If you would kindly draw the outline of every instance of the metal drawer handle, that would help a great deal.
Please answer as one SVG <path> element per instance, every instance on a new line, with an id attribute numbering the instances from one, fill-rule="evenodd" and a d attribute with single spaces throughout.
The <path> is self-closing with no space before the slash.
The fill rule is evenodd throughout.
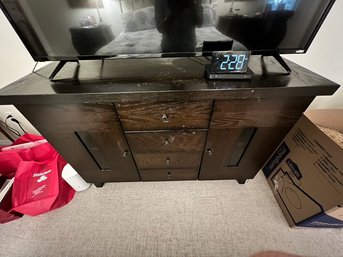
<path id="1" fill-rule="evenodd" d="M 166 160 L 166 164 L 169 165 L 170 165 L 170 160 L 169 156 Z"/>
<path id="2" fill-rule="evenodd" d="M 161 118 L 163 122 L 169 122 L 169 115 L 167 114 L 163 114 Z"/>
<path id="3" fill-rule="evenodd" d="M 165 139 L 164 138 L 163 145 L 166 146 L 171 145 L 175 139 L 176 136 L 170 136 L 169 138 Z"/>

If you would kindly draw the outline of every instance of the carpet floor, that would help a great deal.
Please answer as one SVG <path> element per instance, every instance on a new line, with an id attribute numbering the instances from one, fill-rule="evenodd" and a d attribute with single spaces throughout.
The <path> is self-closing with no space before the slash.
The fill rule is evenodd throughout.
<path id="1" fill-rule="evenodd" d="M 256 178 L 241 186 L 235 181 L 192 181 L 170 182 L 118 183 L 105 184 L 103 188 L 98 189 L 93 186 L 87 190 L 76 194 L 72 202 L 63 208 L 35 217 L 26 216 L 19 220 L 0 226 L 0 256 L 51 257 L 126 257 L 182 256 L 245 257 L 262 250 L 279 250 L 306 256 L 329 257 L 343 257 L 343 229 L 290 228 L 287 223 L 263 175 L 259 173 Z"/>

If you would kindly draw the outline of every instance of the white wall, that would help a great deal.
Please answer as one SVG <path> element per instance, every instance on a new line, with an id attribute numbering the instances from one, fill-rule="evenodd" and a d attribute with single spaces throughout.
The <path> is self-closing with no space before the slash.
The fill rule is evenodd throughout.
<path id="1" fill-rule="evenodd" d="M 2 11 L 0 11 L 0 33 L 1 37 L 0 44 L 0 88 L 12 82 L 29 73 L 32 69 L 34 65 L 34 62 L 29 53 L 24 46 L 17 35 L 8 22 Z"/>
<path id="2" fill-rule="evenodd" d="M 285 57 L 318 73 L 340 84 L 343 84 L 343 53 L 342 49 L 343 41 L 343 18 L 341 15 L 343 12 L 343 0 L 337 0 L 333 8 L 324 23 L 309 50 L 305 55 L 286 55 Z M 0 44 L 0 88 L 1 88 L 25 75 L 30 73 L 34 65 L 33 60 L 8 22 L 2 12 L 0 12 L 0 33 L 1 37 Z M 324 97 L 317 97 L 310 108 L 343 108 L 343 87 L 334 96 Z M 0 110 L 0 119 L 2 119 L 7 108 L 14 108 L 11 106 L 3 106 Z M 26 122 L 25 125 L 29 131 L 34 131 Z"/>
<path id="3" fill-rule="evenodd" d="M 285 55 L 286 58 L 295 62 L 323 76 L 328 78 L 337 83 L 342 85 L 341 87 L 333 96 L 317 97 L 310 107 L 312 109 L 327 109 L 334 108 L 343 109 L 343 33 L 343 0 L 336 0 L 334 5 L 314 40 L 307 53 L 303 55 Z"/>
<path id="4" fill-rule="evenodd" d="M 28 74 L 32 71 L 35 63 L 31 57 L 29 53 L 21 42 L 19 38 L 8 22 L 1 10 L 0 13 L 0 33 L 1 37 L 0 44 L 0 89 L 7 85 Z M 25 130 L 31 133 L 39 134 L 38 132 L 21 114 L 14 106 L 10 105 L 0 105 L 0 120 L 4 121 L 9 114 L 13 115 L 16 119 L 20 121 Z M 9 122 L 9 125 L 16 129 L 16 130 L 21 131 L 19 127 L 15 123 Z M 11 137 L 12 135 L 15 139 L 15 135 L 10 133 Z"/>

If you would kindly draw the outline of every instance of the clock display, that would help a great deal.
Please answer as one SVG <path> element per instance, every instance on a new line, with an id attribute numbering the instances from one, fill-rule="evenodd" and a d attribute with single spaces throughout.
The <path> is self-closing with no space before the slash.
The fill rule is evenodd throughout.
<path id="1" fill-rule="evenodd" d="M 216 73 L 245 73 L 247 70 L 251 51 L 225 51 L 223 52 L 213 52 L 212 56 L 211 71 L 211 72 Z"/>

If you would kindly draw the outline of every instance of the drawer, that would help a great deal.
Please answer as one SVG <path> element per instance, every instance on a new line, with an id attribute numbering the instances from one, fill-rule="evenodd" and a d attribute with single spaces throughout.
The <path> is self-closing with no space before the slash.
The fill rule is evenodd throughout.
<path id="1" fill-rule="evenodd" d="M 117 103 L 115 106 L 124 130 L 129 131 L 155 130 L 174 129 L 180 129 L 184 128 L 191 129 L 199 129 L 208 128 L 212 104 L 212 101 L 172 101 L 174 102 L 136 103 Z"/>
<path id="2" fill-rule="evenodd" d="M 293 125 L 307 108 L 313 99 L 310 97 L 299 97 L 293 98 L 279 98 L 257 99 L 243 99 L 221 100 L 216 100 L 213 108 L 213 112 L 210 127 L 213 128 L 223 129 L 228 128 L 257 127 L 266 127 L 283 126 L 288 127 Z"/>
<path id="3" fill-rule="evenodd" d="M 159 169 L 139 170 L 139 171 L 142 181 L 159 181 L 164 180 L 162 181 L 175 180 L 196 180 L 198 176 L 198 171 L 197 167 L 192 169 Z"/>
<path id="4" fill-rule="evenodd" d="M 164 132 L 135 133 L 128 134 L 126 135 L 131 149 L 133 153 L 154 153 L 158 152 L 162 153 L 173 152 L 202 152 L 204 148 L 206 137 L 207 131 L 168 131 Z"/>
<path id="5" fill-rule="evenodd" d="M 44 134 L 58 132 L 64 133 L 68 132 L 73 133 L 78 130 L 91 132 L 89 131 L 112 131 L 112 129 L 121 129 L 119 121 L 113 104 L 54 104 L 34 104 L 29 106 L 29 108 L 25 105 L 16 105 L 26 113 L 31 123 L 39 125 L 39 131 Z"/>
<path id="6" fill-rule="evenodd" d="M 199 167 L 201 162 L 202 152 L 196 153 L 186 153 L 181 152 L 177 153 L 138 153 L 134 154 L 134 158 L 136 162 L 138 169 L 160 169 L 181 168 L 194 168 Z"/>

